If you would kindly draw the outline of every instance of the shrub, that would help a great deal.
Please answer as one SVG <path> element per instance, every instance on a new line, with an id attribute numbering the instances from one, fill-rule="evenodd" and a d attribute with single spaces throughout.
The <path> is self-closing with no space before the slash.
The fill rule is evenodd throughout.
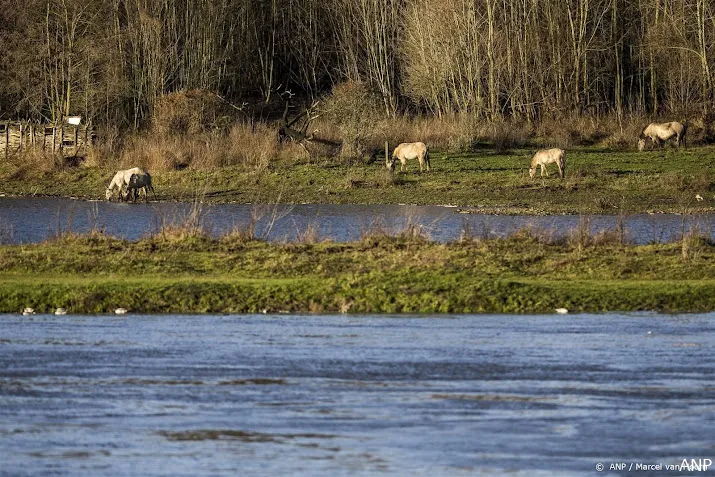
<path id="1" fill-rule="evenodd" d="M 151 127 L 153 133 L 161 135 L 176 135 L 180 136 L 191 135 L 218 129 L 225 125 L 229 116 L 223 103 L 216 95 L 210 92 L 201 90 L 191 90 L 187 91 L 180 91 L 160 96 L 157 100 L 152 116 Z"/>
<path id="2" fill-rule="evenodd" d="M 324 111 L 323 122 L 333 123 L 339 131 L 342 146 L 340 156 L 346 158 L 361 157 L 370 147 L 370 143 L 375 141 L 375 124 L 384 117 L 384 108 L 378 94 L 370 89 L 366 83 L 349 81 L 334 87 L 331 93 L 324 101 Z"/>

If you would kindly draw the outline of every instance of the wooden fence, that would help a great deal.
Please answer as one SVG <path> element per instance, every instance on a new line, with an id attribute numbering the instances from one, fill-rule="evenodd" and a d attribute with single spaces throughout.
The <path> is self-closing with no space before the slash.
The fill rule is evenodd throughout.
<path id="1" fill-rule="evenodd" d="M 11 156 L 32 149 L 45 151 L 49 153 L 65 156 L 84 156 L 93 147 L 95 140 L 94 130 L 91 124 L 79 125 L 43 123 L 28 121 L 0 121 L 0 156 L 6 159 Z"/>

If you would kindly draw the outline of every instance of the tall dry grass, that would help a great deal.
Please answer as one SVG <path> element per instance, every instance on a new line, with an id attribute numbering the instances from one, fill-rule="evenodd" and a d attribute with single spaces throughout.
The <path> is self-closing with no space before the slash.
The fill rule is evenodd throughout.
<path id="1" fill-rule="evenodd" d="M 9 165 L 14 169 L 9 178 L 12 180 L 24 180 L 41 173 L 50 172 L 56 169 L 56 161 L 54 157 L 37 151 L 28 151 L 21 155 L 18 154 L 10 156 L 8 160 Z"/>
<path id="2" fill-rule="evenodd" d="M 150 126 L 147 131 L 130 135 L 125 141 L 119 153 L 119 167 L 141 166 L 151 171 L 169 171 L 186 169 L 209 170 L 229 166 L 242 166 L 249 170 L 262 171 L 279 155 L 278 127 L 268 122 L 252 122 L 244 118 L 238 119 L 216 95 L 203 91 L 195 90 L 178 92 L 162 96 L 156 106 Z M 112 134 L 107 134 L 111 144 L 116 143 Z"/>
<path id="3" fill-rule="evenodd" d="M 276 129 L 264 123 L 253 124 L 237 123 L 231 127 L 228 133 L 205 133 L 183 136 L 174 135 L 144 134 L 131 137 L 120 155 L 119 166 L 124 167 L 140 166 L 152 171 L 168 171 L 188 169 L 199 170 L 209 170 L 230 166 L 240 166 L 253 171 L 264 171 L 278 155 L 280 146 Z"/>
<path id="4" fill-rule="evenodd" d="M 210 228 L 206 221 L 206 211 L 201 202 L 200 197 L 196 197 L 192 203 L 191 207 L 187 210 L 172 216 L 166 215 L 162 215 L 157 218 L 156 230 L 151 237 L 169 242 L 176 241 L 183 241 L 189 239 L 205 239 L 209 237 L 210 233 Z"/>
<path id="5" fill-rule="evenodd" d="M 241 165 L 254 170 L 262 171 L 266 169 L 272 160 L 278 156 L 279 148 L 278 136 L 276 130 L 263 123 L 252 125 L 242 123 L 232 126 L 227 139 L 228 143 L 228 157 L 225 158 L 226 165 Z"/>

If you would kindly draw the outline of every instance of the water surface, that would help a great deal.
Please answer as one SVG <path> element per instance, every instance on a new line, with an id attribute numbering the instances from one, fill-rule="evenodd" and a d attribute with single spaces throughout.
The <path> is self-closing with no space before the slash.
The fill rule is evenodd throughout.
<path id="1" fill-rule="evenodd" d="M 511 216 L 488 214 L 461 214 L 456 207 L 439 206 L 312 204 L 290 205 L 257 205 L 235 204 L 202 205 L 197 209 L 186 203 L 161 203 L 137 204 L 83 201 L 58 198 L 0 198 L 0 241 L 20 243 L 39 242 L 66 231 L 86 232 L 96 227 L 111 235 L 133 240 L 158 232 L 167 225 L 182 224 L 192 217 L 192 211 L 197 210 L 198 223 L 215 236 L 235 230 L 245 231 L 253 224 L 257 238 L 275 241 L 294 241 L 314 232 L 318 238 L 339 241 L 359 240 L 364 234 L 377 231 L 395 235 L 410 226 L 418 227 L 424 235 L 433 240 L 444 242 L 457 240 L 466 232 L 476 237 L 506 236 L 526 226 L 545 232 L 547 236 L 560 237 L 579 226 L 579 221 L 587 219 L 592 233 L 616 229 L 622 222 L 628 240 L 639 244 L 667 242 L 681 239 L 683 233 L 695 229 L 708 236 L 715 234 L 715 215 L 639 214 L 622 217 L 612 215 L 574 216 Z"/>
<path id="2" fill-rule="evenodd" d="M 39 316 L 0 315 L 0 475 L 255 476 L 278 475 L 313 476 L 374 475 L 436 476 L 483 475 L 650 475 L 646 473 L 596 472 L 598 462 L 680 463 L 683 458 L 714 458 L 713 432 L 715 417 L 715 315 L 608 314 L 553 316 L 270 316 Z M 663 470 L 656 475 L 684 475 Z"/>

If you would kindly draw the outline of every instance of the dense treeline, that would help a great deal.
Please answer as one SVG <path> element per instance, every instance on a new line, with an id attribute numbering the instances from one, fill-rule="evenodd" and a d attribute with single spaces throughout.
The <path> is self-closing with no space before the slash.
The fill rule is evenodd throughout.
<path id="1" fill-rule="evenodd" d="M 3 47 L 0 74 L 0 115 L 4 118 L 21 117 L 54 119 L 66 114 L 79 114 L 124 127 L 137 127 L 151 116 L 162 94 L 183 90 L 201 89 L 215 92 L 237 105 L 249 100 L 270 103 L 280 86 L 309 99 L 318 97 L 343 81 L 361 81 L 378 93 L 387 116 L 410 109 L 442 115 L 463 111 L 484 118 L 515 115 L 529 120 L 573 114 L 701 114 L 713 107 L 713 75 L 715 52 L 715 0 L 169 0 L 26 0 L 21 7 L 12 0 L 0 0 L 0 41 Z"/>

